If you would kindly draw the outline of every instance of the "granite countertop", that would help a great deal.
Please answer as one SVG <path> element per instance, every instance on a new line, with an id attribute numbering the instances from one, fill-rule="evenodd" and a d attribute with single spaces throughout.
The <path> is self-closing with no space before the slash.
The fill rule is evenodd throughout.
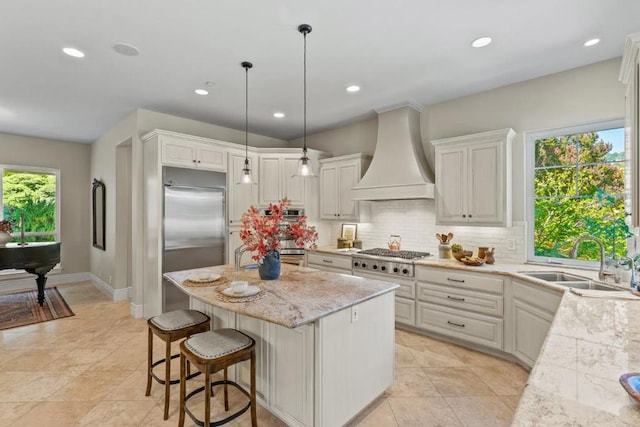
<path id="1" fill-rule="evenodd" d="M 395 283 L 359 278 L 352 276 L 327 272 L 311 268 L 282 264 L 279 280 L 264 281 L 259 278 L 257 269 L 249 270 L 243 269 L 237 274 L 233 265 L 227 265 L 167 273 L 163 275 L 187 294 L 206 303 L 232 311 L 236 313 L 278 324 L 290 328 L 294 328 L 388 292 L 400 287 Z M 247 280 L 250 285 L 257 286 L 266 293 L 259 299 L 249 302 L 226 302 L 218 298 L 219 293 L 230 284 L 199 287 L 184 286 L 183 282 L 194 273 L 205 270 L 220 274 L 228 280 Z"/>
<path id="2" fill-rule="evenodd" d="M 640 301 L 585 298 L 566 292 L 551 327 L 539 357 L 532 371 L 512 422 L 514 426 L 563 425 L 586 426 L 600 426 L 640 425 L 640 405 L 628 397 L 618 380 L 621 374 L 629 372 L 640 372 Z"/>

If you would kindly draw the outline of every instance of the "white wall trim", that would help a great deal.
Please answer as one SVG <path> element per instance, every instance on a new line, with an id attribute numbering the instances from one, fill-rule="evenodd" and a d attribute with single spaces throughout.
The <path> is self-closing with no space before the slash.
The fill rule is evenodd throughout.
<path id="1" fill-rule="evenodd" d="M 106 295 L 113 301 L 120 301 L 129 299 L 129 292 L 130 288 L 115 289 L 98 277 L 92 273 L 88 273 L 90 274 L 90 280 L 92 280 L 98 289 Z"/>
<path id="2" fill-rule="evenodd" d="M 27 277 L 4 280 L 0 281 L 0 292 L 4 293 L 25 290 L 37 289 L 35 278 L 35 275 L 30 275 Z M 46 287 L 50 287 L 58 284 L 71 283 L 92 280 L 90 273 L 86 272 L 81 273 L 59 274 L 52 274 L 47 276 L 47 280 Z"/>
<path id="3" fill-rule="evenodd" d="M 141 304 L 134 304 L 132 301 L 130 304 L 130 315 L 134 318 L 142 318 L 143 316 L 143 305 Z"/>

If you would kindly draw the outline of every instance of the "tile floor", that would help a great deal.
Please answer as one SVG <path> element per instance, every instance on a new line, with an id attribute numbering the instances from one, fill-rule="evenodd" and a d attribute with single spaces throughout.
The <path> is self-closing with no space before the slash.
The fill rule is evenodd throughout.
<path id="1" fill-rule="evenodd" d="M 178 419 L 178 386 L 173 386 L 169 420 L 163 421 L 163 388 L 155 382 L 150 397 L 144 397 L 146 382 L 146 320 L 130 318 L 128 301 L 112 302 L 88 282 L 58 286 L 76 316 L 0 332 L 0 426 L 64 426 L 79 425 L 102 426 L 176 426 Z M 508 426 L 527 378 L 527 373 L 515 364 L 460 347 L 397 329 L 396 338 L 396 383 L 352 422 L 352 426 Z M 285 425 L 264 409 L 258 408 L 258 425 L 268 427 Z M 249 412 L 228 425 L 235 426 L 250 426 Z M 232 410 L 242 403 L 239 392 L 231 392 Z M 155 354 L 162 354 L 162 342 L 156 339 Z M 219 410 L 221 404 L 216 396 L 212 412 Z M 189 382 L 193 388 L 199 386 L 198 377 Z M 187 418 L 186 426 L 195 425 Z"/>

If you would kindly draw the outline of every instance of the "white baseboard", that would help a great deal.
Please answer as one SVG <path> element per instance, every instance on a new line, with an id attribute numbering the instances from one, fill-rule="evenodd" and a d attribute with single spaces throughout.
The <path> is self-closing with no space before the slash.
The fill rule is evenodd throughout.
<path id="1" fill-rule="evenodd" d="M 97 288 L 107 296 L 114 301 L 120 301 L 129 299 L 129 288 L 114 289 L 112 287 L 97 276 L 89 272 L 90 278 L 89 280 L 93 281 Z"/>
<path id="2" fill-rule="evenodd" d="M 0 281 L 0 292 L 5 293 L 26 290 L 37 289 L 37 285 L 35 279 L 36 275 L 30 275 L 27 277 Z M 59 274 L 52 274 L 47 276 L 47 281 L 46 286 L 49 287 L 53 285 L 93 280 L 90 273 L 86 272 L 81 273 Z"/>
<path id="3" fill-rule="evenodd" d="M 143 316 L 143 305 L 141 304 L 134 304 L 132 301 L 130 304 L 130 315 L 134 318 L 142 318 Z"/>

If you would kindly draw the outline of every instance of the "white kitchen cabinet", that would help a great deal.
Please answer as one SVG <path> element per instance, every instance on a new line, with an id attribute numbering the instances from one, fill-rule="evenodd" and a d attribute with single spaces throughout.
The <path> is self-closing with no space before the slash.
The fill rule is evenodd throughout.
<path id="1" fill-rule="evenodd" d="M 316 252 L 307 252 L 307 263 L 308 267 L 315 268 L 326 271 L 345 274 L 352 274 L 352 260 L 350 256 L 346 255 L 331 254 Z"/>
<path id="2" fill-rule="evenodd" d="M 305 203 L 305 178 L 292 176 L 297 172 L 297 164 L 300 154 L 269 154 L 259 154 L 259 205 L 265 207 L 272 203 L 277 204 L 284 196 L 289 199 L 291 207 L 304 207 Z"/>
<path id="3" fill-rule="evenodd" d="M 629 154 L 630 167 L 626 168 L 625 181 L 625 188 L 630 188 L 630 202 L 626 209 L 631 213 L 632 223 L 634 227 L 640 226 L 640 188 L 638 184 L 640 179 L 640 135 L 640 33 L 627 35 L 623 56 L 620 74 L 620 80 L 627 85 L 626 98 L 625 131 L 625 152 Z"/>
<path id="4" fill-rule="evenodd" d="M 203 169 L 219 171 L 226 171 L 226 152 L 224 148 L 213 146 L 208 144 L 180 138 L 163 136 L 161 144 L 161 157 L 163 165 Z"/>
<path id="5" fill-rule="evenodd" d="M 528 367 L 532 367 L 535 363 L 543 344 L 563 295 L 563 291 L 547 288 L 512 280 L 512 323 L 507 331 L 511 336 L 511 340 L 513 344 L 513 354 Z"/>
<path id="6" fill-rule="evenodd" d="M 379 274 L 358 270 L 354 272 L 355 276 L 396 283 L 400 286 L 395 292 L 395 323 L 411 326 L 416 326 L 415 280 L 393 276 L 386 274 Z"/>
<path id="7" fill-rule="evenodd" d="M 432 141 L 435 148 L 436 190 L 436 224 L 487 226 L 511 226 L 512 218 L 511 194 L 512 168 L 511 149 L 512 141 L 516 134 L 511 128 Z"/>
<path id="8" fill-rule="evenodd" d="M 504 350 L 504 325 L 503 316 L 505 279 L 500 276 L 421 266 L 416 266 L 416 315 L 415 326 L 432 332 L 500 350 Z"/>
<path id="9" fill-rule="evenodd" d="M 245 154 L 229 153 L 227 180 L 227 190 L 228 220 L 230 226 L 241 224 L 241 219 L 242 215 L 250 206 L 258 204 L 258 174 L 256 170 L 257 164 L 255 154 L 250 153 L 248 158 L 252 179 L 252 184 L 246 184 L 240 183 L 244 166 Z"/>
<path id="10" fill-rule="evenodd" d="M 336 219 L 341 220 L 359 220 L 359 205 L 357 201 L 353 201 L 351 197 L 351 190 L 358 183 L 368 167 L 371 157 L 361 154 L 355 154 L 320 160 L 320 218 L 330 220 Z"/>

